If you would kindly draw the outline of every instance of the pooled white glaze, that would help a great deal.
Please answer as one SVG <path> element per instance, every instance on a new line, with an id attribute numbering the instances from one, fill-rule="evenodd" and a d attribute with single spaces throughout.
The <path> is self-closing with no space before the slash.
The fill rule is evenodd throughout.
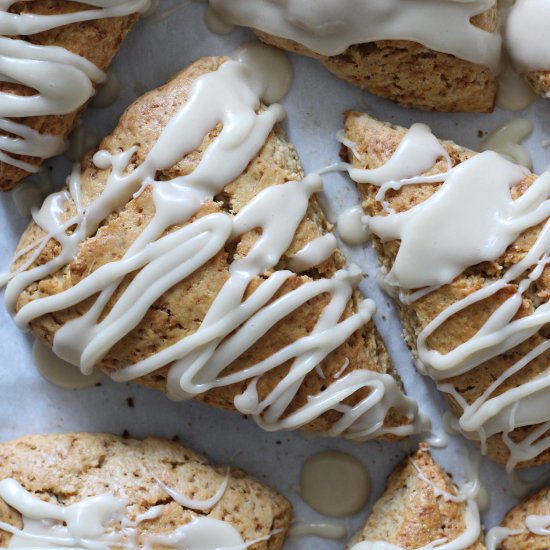
<path id="1" fill-rule="evenodd" d="M 496 98 L 496 106 L 504 110 L 514 112 L 524 110 L 534 102 L 537 97 L 530 85 L 529 85 L 522 74 L 521 76 L 508 58 L 509 57 L 504 55 L 500 72 L 498 78 L 498 88 Z"/>
<path id="2" fill-rule="evenodd" d="M 488 135 L 481 144 L 479 148 L 481 152 L 488 150 L 495 151 L 511 161 L 524 166 L 530 170 L 532 167 L 532 160 L 530 154 L 525 147 L 521 146 L 521 142 L 531 134 L 533 130 L 533 125 L 530 120 L 523 118 L 516 118 L 505 122 Z"/>
<path id="3" fill-rule="evenodd" d="M 12 195 L 13 202 L 20 215 L 29 218 L 33 209 L 39 208 L 47 196 L 53 192 L 53 182 L 50 169 L 46 167 L 42 166 L 35 175 L 29 176 L 13 190 Z"/>
<path id="4" fill-rule="evenodd" d="M 93 234 L 109 213 L 149 187 L 157 213 L 120 260 L 102 265 L 73 287 L 61 293 L 30 302 L 19 310 L 14 319 L 22 329 L 42 314 L 62 310 L 97 294 L 94 305 L 82 316 L 67 323 L 56 332 L 53 348 L 56 354 L 88 373 L 116 343 L 134 329 L 157 298 L 212 259 L 228 242 L 258 227 L 262 234 L 246 255 L 231 264 L 228 280 L 214 300 L 198 331 L 137 363 L 118 370 L 112 377 L 119 381 L 132 380 L 170 365 L 166 390 L 173 399 L 188 399 L 214 388 L 247 381 L 246 390 L 235 397 L 234 406 L 267 430 L 299 428 L 333 409 L 341 414 L 328 433 L 363 440 L 387 433 L 403 435 L 424 430 L 428 423 L 390 375 L 364 370 L 353 370 L 327 382 L 326 390 L 313 397 L 290 415 L 284 415 L 305 377 L 331 353 L 371 319 L 375 308 L 373 301 L 364 300 L 357 313 L 342 320 L 342 316 L 362 273 L 354 267 L 337 272 L 332 279 L 311 280 L 273 300 L 293 272 L 274 269 L 292 243 L 295 233 L 308 208 L 310 197 L 322 189 L 321 177 L 313 174 L 301 181 L 289 181 L 266 188 L 234 216 L 224 212 L 208 215 L 186 224 L 202 206 L 238 177 L 260 149 L 277 121 L 285 115 L 276 103 L 262 109 L 261 100 L 270 103 L 285 93 L 290 79 L 287 57 L 273 48 L 252 44 L 214 72 L 203 75 L 194 82 L 187 103 L 175 114 L 141 165 L 129 172 L 127 168 L 136 148 L 111 155 L 106 151 L 95 153 L 94 162 L 103 169 L 113 166 L 103 193 L 90 204 L 81 205 L 78 169 L 73 174 L 67 190 L 49 197 L 33 218 L 47 235 L 20 253 L 31 256 L 12 277 L 6 291 L 6 304 L 14 314 L 17 297 L 29 284 L 59 270 L 73 259 L 82 240 Z M 287 315 L 321 294 L 330 299 L 311 333 L 240 372 L 224 375 L 225 369 Z M 201 144 L 207 134 L 221 122 L 223 128 L 204 153 L 201 162 L 191 174 L 167 181 L 154 181 L 156 173 L 171 167 Z M 316 261 L 324 261 L 334 248 L 334 239 L 326 236 L 312 242 L 289 261 L 307 269 Z M 255 387 L 260 377 L 288 361 L 293 361 L 288 373 L 261 401 Z M 55 237 L 62 247 L 60 255 L 42 266 L 31 265 L 51 237 Z M 119 295 L 110 312 L 101 318 L 105 306 L 126 275 L 140 270 Z M 389 410 L 394 408 L 409 419 L 410 424 L 393 428 L 383 425 Z M 266 272 L 270 276 L 244 300 L 249 283 Z M 342 403 L 349 397 L 367 389 L 369 393 L 352 406 Z M 76 204 L 75 213 L 63 215 L 63 206 L 69 198 Z M 64 232 L 70 226 L 77 226 L 71 234 Z"/>
<path id="5" fill-rule="evenodd" d="M 13 535 L 7 548 L 69 548 L 73 550 L 108 550 L 114 547 L 133 549 L 144 548 L 149 549 L 156 545 L 183 550 L 244 550 L 256 541 L 245 542 L 237 530 L 227 522 L 203 516 L 195 516 L 187 523 L 172 532 L 157 534 L 140 534 L 136 529 L 142 522 L 160 517 L 164 506 L 154 506 L 131 521 L 126 515 L 127 502 L 110 493 L 86 498 L 68 506 L 64 506 L 44 501 L 27 491 L 15 479 L 0 480 L 0 499 L 23 516 L 23 528 L 19 529 L 5 522 L 0 522 L 0 529 Z M 181 505 L 193 510 L 203 510 L 202 501 L 188 499 Z M 220 501 L 225 491 L 225 486 L 223 491 L 217 494 L 214 504 Z M 262 539 L 269 539 L 270 534 Z"/>
<path id="6" fill-rule="evenodd" d="M 315 536 L 332 540 L 342 540 L 346 538 L 347 534 L 347 529 L 342 525 L 334 523 L 304 522 L 300 521 L 292 524 L 288 532 L 287 537 L 292 538 L 306 536 Z"/>
<path id="7" fill-rule="evenodd" d="M 548 22 L 550 18 L 550 5 L 544 0 L 516 0 L 509 13 L 505 28 L 505 34 L 508 50 L 515 64 L 521 69 L 527 71 L 550 70 L 550 36 L 548 32 Z"/>
<path id="8" fill-rule="evenodd" d="M 501 42 L 499 34 L 481 30 L 470 22 L 471 18 L 486 11 L 494 5 L 494 0 L 345 0 L 255 0 L 210 0 L 210 6 L 225 24 L 246 26 L 261 30 L 272 35 L 292 40 L 320 54 L 331 56 L 343 53 L 349 46 L 381 40 L 403 39 L 420 43 L 433 50 L 452 54 L 462 59 L 488 66 L 497 71 L 500 56 Z"/>
<path id="9" fill-rule="evenodd" d="M 300 494 L 304 501 L 321 514 L 334 517 L 345 517 L 353 515 L 359 511 L 365 506 L 370 494 L 370 478 L 368 472 L 362 463 L 351 455 L 337 451 L 325 451 L 316 454 L 309 458 L 302 467 L 300 479 Z"/>
<path id="10" fill-rule="evenodd" d="M 67 389 L 81 389 L 94 386 L 101 380 L 103 373 L 96 368 L 90 375 L 85 375 L 76 367 L 64 361 L 54 354 L 50 347 L 36 340 L 33 345 L 32 352 L 33 360 L 38 371 L 46 380 L 60 387 Z"/>
<path id="11" fill-rule="evenodd" d="M 368 228 L 368 220 L 364 213 L 362 208 L 359 204 L 348 209 L 339 215 L 337 222 L 337 229 L 340 236 L 345 243 L 352 245 L 358 245 L 367 242 L 370 237 L 370 232 Z"/>
<path id="12" fill-rule="evenodd" d="M 8 153 L 41 158 L 47 158 L 62 152 L 65 147 L 64 137 L 40 133 L 22 124 L 13 122 L 8 118 L 66 114 L 79 110 L 94 93 L 94 86 L 103 81 L 105 77 L 104 73 L 88 60 L 61 47 L 45 45 L 34 45 L 22 39 L 9 37 L 19 35 L 28 36 L 69 24 L 105 18 L 123 16 L 143 11 L 149 7 L 150 0 L 91 0 L 86 3 L 98 9 L 76 11 L 71 13 L 52 15 L 20 14 L 8 12 L 16 0 L 1 0 L 0 9 L 0 81 L 22 84 L 36 90 L 36 95 L 20 96 L 4 92 L 0 93 L 0 129 L 10 132 L 16 137 L 0 136 L 0 161 L 13 165 L 29 172 L 36 172 L 37 166 L 14 158 Z"/>
<path id="13" fill-rule="evenodd" d="M 550 303 L 540 303 L 531 314 L 515 319 L 525 293 L 541 276 L 550 258 L 550 172 L 543 174 L 517 199 L 512 198 L 511 189 L 520 183 L 529 172 L 488 150 L 431 179 L 421 177 L 399 180 L 388 167 L 393 167 L 397 176 L 401 175 L 392 159 L 386 164 L 388 182 L 395 178 L 398 187 L 411 182 L 444 181 L 428 199 L 407 211 L 369 219 L 369 229 L 384 240 L 400 239 L 401 244 L 391 271 L 385 275 L 385 283 L 395 290 L 403 302 L 409 303 L 450 282 L 467 268 L 483 262 L 498 259 L 525 229 L 545 223 L 532 249 L 516 264 L 511 266 L 497 279 L 470 293 L 441 312 L 421 331 L 417 340 L 418 357 L 425 370 L 438 381 L 470 371 L 484 362 L 506 353 L 535 334 L 550 321 Z M 494 395 L 508 379 L 550 348 L 550 341 L 544 341 L 504 371 L 474 403 L 467 403 L 450 383 L 439 382 L 439 390 L 451 394 L 464 411 L 458 425 L 467 436 L 480 441 L 484 451 L 487 438 L 501 432 L 511 454 L 506 468 L 511 471 L 517 464 L 534 458 L 550 447 L 550 441 L 543 436 L 550 427 L 550 401 L 548 397 L 550 379 L 546 373 L 515 388 Z M 492 296 L 514 282 L 518 290 L 501 305 L 470 340 L 445 353 L 439 353 L 428 346 L 429 339 L 449 318 L 470 306 Z M 416 176 L 426 173 L 426 162 L 435 155 L 432 146 L 426 146 L 416 154 Z M 508 436 L 515 428 L 535 424 L 535 429 L 520 442 L 515 442 Z M 418 140 L 418 134 L 409 132 L 399 147 L 405 149 L 408 140 Z M 383 187 L 377 179 L 374 184 Z"/>

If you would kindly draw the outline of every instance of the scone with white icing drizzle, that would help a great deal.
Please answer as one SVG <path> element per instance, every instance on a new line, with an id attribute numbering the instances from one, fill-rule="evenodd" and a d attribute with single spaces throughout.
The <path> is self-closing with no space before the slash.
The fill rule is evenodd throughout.
<path id="1" fill-rule="evenodd" d="M 430 2 L 425 0 L 287 0 L 280 1 L 267 0 L 210 0 L 210 15 L 227 23 L 252 27 L 262 41 L 319 60 L 334 74 L 370 92 L 408 107 L 426 110 L 486 112 L 492 111 L 496 93 L 496 76 L 499 64 L 501 39 L 497 31 L 497 1 L 491 0 Z"/>
<path id="2" fill-rule="evenodd" d="M 426 446 L 422 445 L 418 451 L 403 461 L 388 478 L 385 492 L 376 503 L 363 529 L 357 533 L 347 546 L 348 550 L 414 550 L 436 548 L 443 550 L 484 550 L 478 506 L 468 495 L 461 492 L 450 478 L 435 461 Z"/>
<path id="3" fill-rule="evenodd" d="M 195 398 L 210 404 L 250 415 L 267 430 L 302 428 L 362 440 L 378 437 L 398 438 L 427 428 L 415 402 L 406 396 L 371 320 L 375 303 L 363 299 L 356 287 L 362 275 L 356 267 L 346 265 L 314 195 L 323 188 L 319 175 L 303 176 L 297 155 L 277 123 L 285 113 L 274 101 L 284 95 L 290 76 L 286 55 L 258 43 L 244 48 L 234 60 L 218 57 L 199 60 L 162 87 L 137 100 L 123 116 L 113 133 L 102 141 L 99 152 L 90 152 L 69 180 L 68 189 L 49 197 L 21 240 L 5 297 L 19 327 L 27 327 L 62 357 L 88 372 L 96 365 L 119 381 L 136 380 L 181 400 Z"/>
<path id="4" fill-rule="evenodd" d="M 25 1 L 9 0 L 0 6 L 0 58 L 2 62 L 2 75 L 0 85 L 0 190 L 9 190 L 28 174 L 37 171 L 43 160 L 59 153 L 66 148 L 65 141 L 83 107 L 106 77 L 104 73 L 126 36 L 138 19 L 140 13 L 149 8 L 150 0 L 90 0 L 83 2 L 68 0 L 41 0 Z"/>
<path id="5" fill-rule="evenodd" d="M 550 223 L 550 173 L 538 177 L 494 152 L 475 153 L 449 142 L 439 141 L 424 124 L 416 124 L 409 130 L 378 121 L 365 114 L 349 111 L 345 118 L 345 156 L 351 177 L 357 182 L 367 216 L 362 221 L 372 232 L 380 263 L 380 281 L 388 292 L 396 297 L 404 327 L 406 339 L 414 354 L 420 369 L 430 375 L 449 399 L 463 432 L 470 438 L 480 442 L 483 451 L 492 459 L 506 464 L 508 470 L 550 461 L 550 439 L 549 376 L 550 344 L 548 338 Z"/>
<path id="6" fill-rule="evenodd" d="M 507 513 L 500 527 L 492 528 L 487 534 L 487 550 L 493 550 L 500 548 L 504 550 L 547 550 L 550 546 L 550 487 L 539 491 L 516 506 Z"/>
<path id="7" fill-rule="evenodd" d="M 506 23 L 505 32 L 506 44 L 511 57 L 519 72 L 524 75 L 526 79 L 536 93 L 544 97 L 550 93 L 550 43 L 547 30 L 550 19 L 550 7 L 548 3 L 535 0 L 517 0 L 511 8 Z"/>
<path id="8" fill-rule="evenodd" d="M 291 505 L 285 498 L 240 470 L 233 468 L 214 467 L 202 456 L 175 443 L 152 437 L 143 441 L 124 439 L 108 434 L 75 433 L 30 436 L 0 444 L 0 546 L 59 548 L 165 548 L 200 549 L 229 547 L 237 549 L 274 550 L 282 547 L 292 514 Z"/>

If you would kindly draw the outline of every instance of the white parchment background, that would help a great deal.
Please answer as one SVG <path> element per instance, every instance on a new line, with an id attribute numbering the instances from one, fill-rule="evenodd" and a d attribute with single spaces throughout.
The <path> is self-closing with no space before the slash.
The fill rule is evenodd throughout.
<path id="1" fill-rule="evenodd" d="M 119 434 L 126 430 L 134 437 L 153 435 L 168 437 L 178 436 L 183 444 L 203 452 L 213 461 L 238 465 L 285 494 L 294 502 L 297 520 L 324 520 L 303 502 L 297 492 L 300 468 L 307 457 L 320 450 L 339 449 L 352 454 L 362 461 L 371 473 L 373 488 L 368 507 L 355 517 L 340 521 L 348 527 L 350 534 L 360 527 L 373 503 L 383 490 L 385 479 L 392 469 L 406 454 L 406 445 L 374 442 L 359 444 L 292 433 L 266 433 L 239 415 L 218 411 L 197 403 L 172 403 L 161 394 L 132 384 L 117 385 L 104 378 L 102 387 L 79 391 L 64 391 L 43 380 L 36 372 L 31 357 L 31 339 L 16 329 L 5 311 L 0 308 L 0 441 L 34 433 L 73 431 L 107 431 Z M 514 115 L 500 111 L 490 115 L 424 113 L 403 109 L 365 93 L 335 78 L 313 60 L 292 56 L 296 80 L 291 91 L 283 103 L 289 113 L 285 125 L 289 137 L 296 145 L 306 171 L 317 169 L 338 160 L 339 145 L 333 136 L 341 126 L 343 110 L 354 108 L 365 110 L 379 118 L 408 126 L 414 122 L 427 122 L 438 136 L 475 148 L 479 145 L 478 130 L 489 131 Z M 122 94 L 118 101 L 107 109 L 88 109 L 83 126 L 102 136 L 110 131 L 127 105 L 142 93 L 163 83 L 173 74 L 201 56 L 229 54 L 241 43 L 251 39 L 250 33 L 241 29 L 225 37 L 212 35 L 203 24 L 204 5 L 187 3 L 180 0 L 162 0 L 159 10 L 169 17 L 142 19 L 124 44 L 113 66 L 122 83 Z M 402 340 L 400 325 L 387 297 L 376 288 L 375 277 L 376 262 L 371 250 L 344 248 L 352 262 L 360 264 L 368 274 L 361 288 L 378 303 L 377 323 L 410 395 L 418 399 L 423 410 L 440 430 L 445 404 L 430 382 L 415 373 L 409 354 Z M 487 527 L 495 525 L 514 502 L 501 467 L 484 461 L 480 474 L 492 497 L 490 510 L 483 516 Z M 10 193 L 0 196 L 0 271 L 5 271 L 20 234 L 27 223 L 15 210 Z M 546 168 L 550 155 L 540 144 L 550 137 L 550 101 L 539 100 L 526 114 L 535 123 L 535 132 L 526 142 L 532 152 L 538 172 Z M 337 212 L 356 202 L 356 191 L 343 175 L 326 176 L 326 194 L 332 208 Z M 467 445 L 462 438 L 452 438 L 447 448 L 434 453 L 443 466 L 460 480 L 463 476 L 462 449 Z M 284 548 L 329 550 L 342 548 L 344 543 L 312 538 L 291 539 Z M 69 168 L 68 161 L 55 161 L 56 185 L 60 187 Z M 135 407 L 128 406 L 128 397 L 134 398 Z"/>

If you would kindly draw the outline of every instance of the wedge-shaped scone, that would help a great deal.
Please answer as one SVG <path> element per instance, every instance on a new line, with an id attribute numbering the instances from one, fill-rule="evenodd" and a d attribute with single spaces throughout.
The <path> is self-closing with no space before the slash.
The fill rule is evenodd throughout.
<path id="1" fill-rule="evenodd" d="M 453 549 L 460 550 L 484 550 L 478 507 L 476 503 L 461 496 L 455 484 L 434 460 L 426 446 L 421 446 L 419 450 L 400 464 L 388 478 L 385 492 L 377 502 L 363 529 L 357 533 L 347 546 L 348 550 L 377 550 L 376 542 L 386 542 L 387 546 L 380 545 L 381 550 L 415 550 L 421 548 L 445 548 L 445 544 L 454 541 Z M 439 540 L 437 546 L 432 544 Z"/>
<path id="2" fill-rule="evenodd" d="M 550 244 L 546 240 L 549 212 L 547 174 L 539 178 L 492 152 L 477 154 L 449 142 L 439 142 L 425 125 L 415 125 L 410 131 L 381 122 L 359 112 L 347 112 L 345 119 L 345 135 L 352 150 L 344 147 L 343 155 L 357 168 L 382 169 L 351 172 L 353 178 L 365 182 L 358 185 L 374 237 L 383 277 L 396 295 L 407 342 L 416 357 L 447 395 L 465 433 L 473 439 L 481 441 L 483 451 L 494 460 L 507 464 L 508 468 L 544 463 L 550 460 L 548 392 L 548 369 L 549 361 L 547 319 L 549 276 L 546 259 Z"/>
<path id="3" fill-rule="evenodd" d="M 260 107 L 258 89 L 268 98 L 280 87 L 279 71 L 288 69 L 285 55 L 260 44 L 245 51 L 240 62 L 221 58 L 202 58 L 164 86 L 142 97 L 127 110 L 113 133 L 100 144 L 101 152 L 84 157 L 81 175 L 73 174 L 69 192 L 49 198 L 22 238 L 14 268 L 19 271 L 7 287 L 7 300 L 17 312 L 16 323 L 29 326 L 36 336 L 87 373 L 95 364 L 119 381 L 135 379 L 181 400 L 195 397 L 209 404 L 249 414 L 268 430 L 304 428 L 359 439 L 402 436 L 425 427 L 415 402 L 404 396 L 383 345 L 370 319 L 375 304 L 363 300 L 355 286 L 361 275 L 355 268 L 344 269 L 345 261 L 313 194 L 322 188 L 318 175 L 303 179 L 295 149 L 286 142 L 276 120 L 282 116 L 281 106 Z M 62 247 L 51 237 L 57 230 Z M 71 231 L 59 234 L 61 223 Z M 261 72 L 268 58 L 270 70 Z"/>
<path id="4" fill-rule="evenodd" d="M 550 487 L 541 490 L 512 509 L 507 513 L 500 527 L 494 528 L 489 531 L 487 537 L 487 546 L 488 550 L 499 548 L 503 550 L 547 550 L 550 546 L 550 534 L 548 528 L 550 524 Z"/>
<path id="5" fill-rule="evenodd" d="M 30 436 L 0 445 L 0 547 L 23 546 L 66 547 L 68 538 L 76 541 L 70 546 L 103 548 L 124 546 L 154 548 L 211 548 L 229 545 L 236 548 L 277 549 L 282 547 L 292 516 L 292 507 L 285 498 L 239 469 L 214 467 L 202 456 L 175 443 L 156 438 L 141 441 L 120 438 L 109 434 L 76 433 Z"/>
<path id="6" fill-rule="evenodd" d="M 550 17 L 550 9 L 547 4 L 533 0 L 518 0 L 511 8 L 506 22 L 505 35 L 509 52 L 519 72 L 524 75 L 526 79 L 536 93 L 544 97 L 550 92 L 550 56 L 548 52 L 547 27 Z"/>
<path id="7" fill-rule="evenodd" d="M 224 0 L 210 0 L 210 5 L 215 15 L 228 23 L 252 27 L 262 41 L 293 52 L 318 59 L 335 75 L 374 94 L 408 107 L 424 110 L 482 112 L 492 111 L 495 99 L 500 38 L 497 33 L 497 3 L 490 0 L 466 4 L 448 2 L 436 3 L 421 0 L 362 2 L 328 1 L 320 9 L 315 2 Z M 464 53 L 466 44 L 476 52 Z"/>
<path id="8" fill-rule="evenodd" d="M 68 0 L 51 0 L 19 1 L 14 0 L 3 3 L 0 9 L 4 35 L 0 37 L 0 54 L 4 61 L 0 86 L 0 190 L 9 190 L 30 172 L 36 171 L 43 160 L 64 150 L 64 139 L 73 127 L 82 108 L 105 77 L 104 73 L 124 39 L 138 19 L 139 13 L 149 6 L 149 0 L 123 0 L 107 3 L 94 0 L 79 2 Z"/>

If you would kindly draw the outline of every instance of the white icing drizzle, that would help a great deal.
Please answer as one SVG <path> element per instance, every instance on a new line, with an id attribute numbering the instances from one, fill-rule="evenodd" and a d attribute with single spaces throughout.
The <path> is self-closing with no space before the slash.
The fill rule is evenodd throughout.
<path id="1" fill-rule="evenodd" d="M 275 271 L 243 302 L 244 293 L 254 277 L 273 270 L 291 244 L 296 230 L 305 215 L 311 195 L 323 189 L 320 176 L 312 174 L 300 182 L 291 181 L 264 189 L 235 216 L 225 213 L 210 214 L 185 225 L 204 204 L 240 175 L 262 146 L 276 122 L 283 117 L 282 107 L 276 104 L 261 110 L 261 98 L 268 104 L 284 95 L 290 80 L 288 58 L 273 48 L 253 44 L 239 51 L 236 60 L 227 61 L 217 71 L 201 76 L 193 84 L 188 101 L 172 119 L 140 167 L 126 173 L 135 148 L 115 154 L 100 150 L 94 157 L 95 166 L 112 169 L 104 190 L 96 200 L 86 205 L 81 204 L 78 169 L 74 171 L 67 190 L 50 196 L 32 217 L 47 235 L 20 253 L 32 255 L 12 276 L 6 291 L 6 304 L 14 314 L 17 297 L 29 284 L 57 271 L 73 259 L 81 242 L 93 233 L 110 212 L 123 205 L 134 195 L 150 188 L 157 213 L 121 259 L 103 265 L 73 287 L 61 293 L 30 302 L 18 311 L 14 320 L 22 329 L 39 316 L 71 307 L 92 296 L 99 296 L 86 314 L 64 325 L 55 335 L 53 348 L 56 354 L 88 373 L 107 351 L 137 325 L 155 300 L 214 257 L 228 241 L 259 227 L 263 233 L 245 257 L 232 263 L 228 280 L 215 299 L 198 331 L 146 359 L 117 371 L 112 377 L 119 382 L 136 379 L 170 364 L 166 391 L 173 399 L 188 399 L 216 387 L 248 381 L 247 389 L 233 400 L 235 407 L 267 430 L 291 430 L 305 425 L 332 409 L 341 414 L 328 433 L 363 440 L 388 433 L 402 435 L 425 430 L 428 421 L 418 413 L 416 402 L 404 396 L 392 376 L 360 369 L 341 376 L 289 416 L 284 414 L 306 376 L 349 337 L 371 319 L 375 309 L 374 302 L 365 299 L 356 315 L 340 320 L 362 274 L 355 267 L 337 272 L 332 279 L 313 280 L 269 303 L 293 273 L 289 271 Z M 287 315 L 320 294 L 331 297 L 312 332 L 245 370 L 222 376 L 223 370 Z M 219 123 L 224 124 L 220 135 L 210 144 L 197 168 L 189 175 L 162 182 L 154 181 L 155 173 L 171 167 L 201 144 L 204 137 Z M 335 247 L 330 236 L 314 241 L 291 260 L 303 268 L 324 260 Z M 255 387 L 259 377 L 291 359 L 293 363 L 288 373 L 262 401 Z M 31 266 L 51 237 L 61 244 L 61 253 L 45 265 Z M 141 270 L 121 294 L 109 313 L 99 322 L 105 306 L 126 274 Z M 401 412 L 411 423 L 397 427 L 387 427 L 383 422 L 391 408 Z M 370 393 L 351 407 L 342 402 L 366 388 Z M 63 208 L 71 198 L 77 213 L 67 221 Z M 174 225 L 181 226 L 166 234 L 166 230 Z M 66 234 L 66 228 L 74 226 L 72 234 Z"/>
<path id="2" fill-rule="evenodd" d="M 324 515 L 335 517 L 344 517 L 353 515 L 359 511 L 365 506 L 370 494 L 370 480 L 369 473 L 361 462 L 349 454 L 333 450 L 318 453 L 309 458 L 303 465 L 300 477 L 300 495 L 312 508 Z"/>
<path id="3" fill-rule="evenodd" d="M 275 36 L 293 40 L 320 54 L 330 56 L 341 54 L 351 45 L 383 40 L 409 40 L 420 43 L 433 50 L 452 54 L 462 59 L 488 66 L 497 72 L 502 42 L 498 34 L 481 30 L 471 23 L 471 18 L 486 11 L 494 5 L 494 0 L 451 0 L 440 2 L 425 0 L 325 0 L 223 0 L 210 0 L 210 6 L 222 21 L 230 25 L 240 25 L 255 28 Z"/>
<path id="4" fill-rule="evenodd" d="M 515 112 L 524 110 L 534 102 L 537 96 L 522 75 L 520 75 L 506 55 L 503 57 L 501 69 L 498 78 L 498 87 L 496 99 L 496 105 L 503 110 Z"/>
<path id="5" fill-rule="evenodd" d="M 23 124 L 16 123 L 8 118 L 66 114 L 79 110 L 94 93 L 94 87 L 105 79 L 105 74 L 88 60 L 61 47 L 34 45 L 22 39 L 9 37 L 20 35 L 28 36 L 69 24 L 103 18 L 124 16 L 143 11 L 149 7 L 150 0 L 87 0 L 86 4 L 98 8 L 70 13 L 54 15 L 19 14 L 8 12 L 16 0 L 0 0 L 0 81 L 19 83 L 36 90 L 37 94 L 25 97 L 4 92 L 0 93 L 0 128 L 14 136 L 0 136 L 0 161 L 13 165 L 29 172 L 36 172 L 38 166 L 13 158 L 10 154 L 47 158 L 62 152 L 66 146 L 63 136 L 42 134 Z"/>
<path id="6" fill-rule="evenodd" d="M 525 528 L 521 529 L 512 529 L 501 527 L 495 527 L 489 530 L 486 536 L 486 546 L 487 550 L 495 550 L 501 547 L 502 542 L 511 537 L 527 533 L 529 532 L 538 536 L 550 536 L 550 515 L 530 515 L 525 518 Z"/>
<path id="7" fill-rule="evenodd" d="M 487 532 L 485 542 L 487 550 L 495 550 L 501 547 L 501 543 L 505 540 L 511 536 L 521 534 L 523 533 L 523 530 L 514 530 L 506 528 L 500 527 L 493 527 Z"/>
<path id="8" fill-rule="evenodd" d="M 505 28 L 505 33 L 508 50 L 515 64 L 521 69 L 525 71 L 550 70 L 550 38 L 548 32 L 548 22 L 550 18 L 550 5 L 544 0 L 516 0 L 509 13 Z"/>
<path id="9" fill-rule="evenodd" d="M 532 160 L 529 152 L 520 143 L 532 133 L 533 129 L 533 125 L 530 120 L 523 118 L 516 118 L 505 122 L 488 135 L 481 144 L 479 150 L 482 152 L 488 150 L 495 151 L 511 161 L 524 166 L 530 170 L 532 167 Z"/>
<path id="10" fill-rule="evenodd" d="M 103 374 L 99 369 L 94 369 L 92 373 L 88 375 L 84 375 L 79 369 L 56 356 L 51 349 L 51 348 L 36 340 L 33 345 L 32 352 L 33 359 L 38 371 L 45 379 L 54 384 L 65 389 L 81 389 L 94 386 L 101 381 Z"/>
<path id="11" fill-rule="evenodd" d="M 345 243 L 352 245 L 357 245 L 362 244 L 368 241 L 370 237 L 370 232 L 368 228 L 368 219 L 364 214 L 362 207 L 359 205 L 355 205 L 340 214 L 337 221 L 337 229 L 340 236 Z"/>
<path id="12" fill-rule="evenodd" d="M 136 529 L 141 523 L 159 518 L 162 514 L 164 505 L 154 506 L 131 521 L 126 515 L 127 500 L 115 497 L 112 493 L 86 498 L 72 505 L 64 506 L 44 501 L 27 491 L 14 479 L 0 480 L 0 498 L 23 516 L 23 530 L 1 521 L 0 529 L 13 535 L 7 548 L 69 548 L 73 550 L 107 550 L 118 547 L 133 549 L 143 548 L 150 549 L 156 545 L 181 550 L 244 550 L 259 541 L 269 539 L 274 533 L 246 544 L 237 529 L 227 522 L 203 516 L 193 516 L 191 520 L 172 532 L 157 534 L 140 534 Z M 223 490 L 218 490 L 212 499 L 201 501 L 184 498 L 184 502 L 176 501 L 179 505 L 192 510 L 203 510 L 211 508 L 223 498 L 227 485 L 227 477 L 222 486 Z M 183 496 L 162 484 L 162 488 L 176 500 Z"/>
<path id="13" fill-rule="evenodd" d="M 450 282 L 468 267 L 500 257 L 522 232 L 541 223 L 546 222 L 535 243 L 523 259 L 506 270 L 501 277 L 451 305 L 433 319 L 422 331 L 417 340 L 418 358 L 429 374 L 438 381 L 467 372 L 487 361 L 507 352 L 531 337 L 550 321 L 550 306 L 547 302 L 537 306 L 534 312 L 515 320 L 525 293 L 540 277 L 549 261 L 550 243 L 550 171 L 541 176 L 517 200 L 512 198 L 511 189 L 520 183 L 529 172 L 490 151 L 479 154 L 440 175 L 420 177 L 436 159 L 435 144 L 419 149 L 410 171 L 418 177 L 406 179 L 394 159 L 422 133 L 429 133 L 428 127 L 415 125 L 415 131 L 407 134 L 395 155 L 381 170 L 387 169 L 386 181 L 397 180 L 397 188 L 407 183 L 444 182 L 427 200 L 403 213 L 391 213 L 369 219 L 369 229 L 383 240 L 400 239 L 401 245 L 392 269 L 385 277 L 386 284 L 396 288 L 404 302 L 409 303 Z M 501 433 L 510 453 L 507 469 L 511 471 L 518 463 L 532 459 L 550 447 L 550 438 L 544 436 L 550 428 L 550 411 L 547 389 L 550 385 L 547 372 L 517 387 L 494 395 L 507 380 L 549 349 L 550 342 L 545 340 L 500 375 L 474 403 L 468 404 L 451 384 L 439 383 L 439 389 L 452 395 L 464 411 L 459 421 L 462 431 L 470 437 L 481 441 L 483 451 L 487 437 Z M 517 291 L 499 307 L 471 339 L 445 354 L 430 349 L 427 343 L 431 335 L 450 318 L 468 307 L 494 295 L 517 280 Z M 520 442 L 514 442 L 508 435 L 515 427 L 537 425 L 531 434 Z M 360 181 L 382 186 L 380 180 L 369 181 L 369 170 Z M 421 138 L 429 143 L 430 138 L 425 135 Z M 441 144 L 439 157 L 444 157 Z"/>

